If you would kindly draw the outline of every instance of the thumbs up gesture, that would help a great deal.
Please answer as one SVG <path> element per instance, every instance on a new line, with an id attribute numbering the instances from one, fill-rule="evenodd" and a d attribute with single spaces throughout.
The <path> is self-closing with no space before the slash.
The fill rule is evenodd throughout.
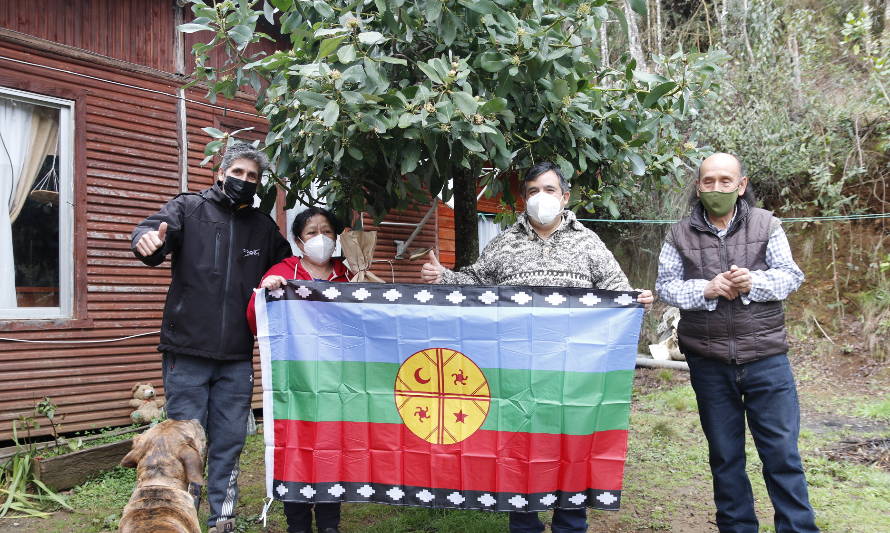
<path id="1" fill-rule="evenodd" d="M 165 241 L 168 224 L 165 222 L 161 222 L 157 231 L 148 231 L 142 235 L 136 245 L 136 249 L 139 254 L 144 257 L 147 257 L 155 253 L 158 249 L 162 247 Z"/>
<path id="2" fill-rule="evenodd" d="M 432 250 L 429 252 L 428 261 L 422 266 L 421 273 L 421 278 L 424 282 L 432 284 L 440 283 L 442 279 L 442 274 L 445 269 L 439 262 L 434 252 Z"/>

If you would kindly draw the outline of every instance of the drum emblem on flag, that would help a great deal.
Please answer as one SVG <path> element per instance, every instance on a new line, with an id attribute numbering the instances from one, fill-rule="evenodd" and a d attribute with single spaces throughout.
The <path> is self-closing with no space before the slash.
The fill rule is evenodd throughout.
<path id="1" fill-rule="evenodd" d="M 489 411 L 491 395 L 487 379 L 479 367 L 467 356 L 454 350 L 443 348 L 430 348 L 416 353 L 404 361 L 398 371 L 395 384 L 395 399 L 397 408 L 402 420 L 412 433 L 424 440 L 436 444 L 455 444 L 468 438 L 481 427 Z"/>

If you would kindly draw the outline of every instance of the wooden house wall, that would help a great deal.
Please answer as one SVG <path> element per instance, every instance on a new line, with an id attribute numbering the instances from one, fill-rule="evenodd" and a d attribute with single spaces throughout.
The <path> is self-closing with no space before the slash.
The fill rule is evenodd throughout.
<path id="1" fill-rule="evenodd" d="M 30 35 L 57 43 L 168 72 L 174 72 L 174 2 L 165 0 L 17 0 L 0 2 L 0 27 Z"/>
<path id="2" fill-rule="evenodd" d="M 191 72 L 194 66 L 190 55 L 193 44 L 206 40 L 210 34 L 203 32 L 176 35 L 176 23 L 193 21 L 194 16 L 188 7 L 180 7 L 172 0 L 5 0 L 0 3 L 0 28 L 10 30 L 69 47 L 165 72 L 185 74 Z M 248 55 L 260 50 L 270 52 L 278 47 L 277 43 L 268 40 L 249 46 Z M 225 55 L 221 49 L 211 54 L 210 65 L 216 67 L 223 65 Z M 179 69 L 176 62 L 177 53 L 184 54 Z M 177 38 L 181 38 L 181 46 L 177 47 Z"/>
<path id="3" fill-rule="evenodd" d="M 391 213 L 383 219 L 383 223 L 375 226 L 372 219 L 366 215 L 363 218 L 364 229 L 378 232 L 373 264 L 371 271 L 386 282 L 405 283 L 421 283 L 420 270 L 425 258 L 412 261 L 408 259 L 395 259 L 397 249 L 396 240 L 405 241 L 409 238 L 418 223 L 423 219 L 432 204 L 418 204 L 401 211 Z M 437 248 L 437 218 L 435 210 L 433 215 L 429 218 L 420 232 L 410 244 L 408 249 Z"/>
<path id="4" fill-rule="evenodd" d="M 75 278 L 73 319 L 60 321 L 0 321 L 0 336 L 19 339 L 66 341 L 61 344 L 27 344 L 0 340 L 0 440 L 10 438 L 11 420 L 28 413 L 43 396 L 49 396 L 58 404 L 65 431 L 128 424 L 130 388 L 136 382 L 151 381 L 160 386 L 160 356 L 156 350 L 163 303 L 169 281 L 169 266 L 146 267 L 133 257 L 129 240 L 132 227 L 181 190 L 176 92 L 182 81 L 175 77 L 135 72 L 126 65 L 116 68 L 103 60 L 91 61 L 78 52 L 79 59 L 0 38 L 0 56 L 30 64 L 0 58 L 0 86 L 75 100 L 74 163 L 75 217 L 74 222 Z M 212 180 L 211 169 L 198 167 L 207 137 L 199 128 L 232 122 L 262 124 L 248 102 L 227 102 L 228 110 L 200 104 L 201 92 L 195 89 L 186 95 L 196 102 L 186 102 L 189 189 L 205 188 Z M 146 334 L 150 334 L 111 343 L 75 343 Z"/>

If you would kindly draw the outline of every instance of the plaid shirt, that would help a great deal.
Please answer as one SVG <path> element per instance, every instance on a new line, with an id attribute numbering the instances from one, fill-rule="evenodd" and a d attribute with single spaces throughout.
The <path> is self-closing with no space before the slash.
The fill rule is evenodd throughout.
<path id="1" fill-rule="evenodd" d="M 749 293 L 740 295 L 742 304 L 747 305 L 752 301 L 761 302 L 783 300 L 803 283 L 804 275 L 793 259 L 788 241 L 778 219 L 773 218 L 773 227 L 767 246 L 765 260 L 770 269 L 751 271 L 752 287 Z M 704 290 L 710 280 L 700 279 L 684 280 L 684 271 L 681 256 L 672 243 L 666 240 L 660 252 L 656 290 L 660 298 L 670 305 L 686 310 L 702 310 L 715 311 L 718 299 L 705 299 Z M 705 214 L 705 221 L 721 240 L 725 237 L 726 229 L 719 230 L 711 224 Z M 732 220 L 726 227 L 731 226 Z"/>

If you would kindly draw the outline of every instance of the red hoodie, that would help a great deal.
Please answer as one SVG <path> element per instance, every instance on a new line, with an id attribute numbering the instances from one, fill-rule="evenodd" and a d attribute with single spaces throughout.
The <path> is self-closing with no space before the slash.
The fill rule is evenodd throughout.
<path id="1" fill-rule="evenodd" d="M 303 266 L 300 256 L 289 257 L 274 265 L 264 274 L 258 287 L 262 286 L 262 281 L 268 277 L 274 275 L 283 276 L 285 279 L 304 280 L 310 281 L 315 279 Z M 333 265 L 331 274 L 326 281 L 341 282 L 349 282 L 348 270 L 342 260 L 336 258 L 331 260 Z M 256 324 L 255 301 L 255 297 L 256 293 L 253 293 L 249 302 L 246 315 L 251 330 L 256 336 L 257 328 Z"/>

